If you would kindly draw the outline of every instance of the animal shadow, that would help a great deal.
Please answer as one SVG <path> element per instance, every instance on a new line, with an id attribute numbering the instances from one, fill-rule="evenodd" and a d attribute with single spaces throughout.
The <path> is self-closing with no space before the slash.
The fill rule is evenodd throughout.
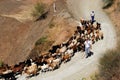
<path id="1" fill-rule="evenodd" d="M 39 74 L 38 72 L 36 75 L 31 75 L 26 77 L 27 79 L 28 77 L 28 79 L 32 77 L 40 75 Z"/>

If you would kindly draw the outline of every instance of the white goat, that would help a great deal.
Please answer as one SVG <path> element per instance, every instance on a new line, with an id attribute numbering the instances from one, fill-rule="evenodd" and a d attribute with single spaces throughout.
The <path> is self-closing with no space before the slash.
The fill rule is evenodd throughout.
<path id="1" fill-rule="evenodd" d="M 39 67 L 41 67 L 41 71 L 44 72 L 48 71 L 49 65 L 47 64 L 42 64 L 44 65 Z"/>
<path id="2" fill-rule="evenodd" d="M 64 53 L 67 54 L 71 54 L 69 55 L 73 56 L 73 51 L 74 53 L 73 49 L 69 49 Z"/>
<path id="3" fill-rule="evenodd" d="M 63 46 L 63 47 L 59 49 L 60 54 L 61 53 L 64 53 L 66 51 L 67 47 L 65 46 Z"/>

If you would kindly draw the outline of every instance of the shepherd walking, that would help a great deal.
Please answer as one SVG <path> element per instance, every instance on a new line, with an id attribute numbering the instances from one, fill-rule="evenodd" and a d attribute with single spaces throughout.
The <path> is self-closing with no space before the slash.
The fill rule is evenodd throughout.
<path id="1" fill-rule="evenodd" d="M 92 48 L 92 43 L 89 38 L 87 38 L 84 44 L 85 44 L 85 48 L 86 58 L 88 58 L 90 53 L 90 49 Z"/>
<path id="2" fill-rule="evenodd" d="M 94 11 L 92 11 L 90 15 L 91 16 L 91 20 L 92 24 L 93 24 L 95 20 L 94 21 L 95 15 Z"/>

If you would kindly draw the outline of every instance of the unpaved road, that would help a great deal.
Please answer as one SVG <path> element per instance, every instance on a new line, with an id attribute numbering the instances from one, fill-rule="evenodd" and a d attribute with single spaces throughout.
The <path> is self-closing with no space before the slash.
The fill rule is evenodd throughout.
<path id="1" fill-rule="evenodd" d="M 96 20 L 102 24 L 102 29 L 104 33 L 104 40 L 99 41 L 93 45 L 93 49 L 92 50 L 94 53 L 94 55 L 88 58 L 87 59 L 83 57 L 83 53 L 80 52 L 75 54 L 75 55 L 70 62 L 66 63 L 67 64 L 62 64 L 60 68 L 59 69 L 52 72 L 42 73 L 41 73 L 37 76 L 31 78 L 28 80 L 80 80 L 84 77 L 86 77 L 88 76 L 97 70 L 98 70 L 98 66 L 99 62 L 98 61 L 99 59 L 103 54 L 106 50 L 115 48 L 116 46 L 116 36 L 115 31 L 113 27 L 114 27 L 111 22 L 107 15 L 102 11 L 101 7 L 102 5 L 101 0 L 68 0 L 67 2 L 70 10 L 74 16 L 76 20 L 79 20 L 81 17 L 85 19 L 90 19 L 89 15 L 92 10 L 94 10 L 96 14 Z M 23 77 L 25 76 L 22 76 L 17 79 L 19 80 L 27 80 Z"/>

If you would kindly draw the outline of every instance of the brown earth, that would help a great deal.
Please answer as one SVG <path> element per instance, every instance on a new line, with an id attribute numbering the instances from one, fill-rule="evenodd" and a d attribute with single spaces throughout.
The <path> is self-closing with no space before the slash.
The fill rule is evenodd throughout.
<path id="1" fill-rule="evenodd" d="M 114 2 L 112 6 L 107 9 L 104 9 L 107 14 L 109 15 L 115 26 L 117 32 L 117 36 L 119 40 L 120 39 L 119 34 L 120 36 L 120 31 L 119 33 L 120 29 L 120 20 L 119 22 L 120 16 L 120 0 L 114 0 Z"/>
<path id="2" fill-rule="evenodd" d="M 46 19 L 40 21 L 34 22 L 31 18 L 30 12 L 31 12 L 33 8 L 32 6 L 37 2 L 41 0 L 38 0 L 4 0 L 0 0 L 0 37 L 0 60 L 1 60 L 5 63 L 12 65 L 21 61 L 23 61 L 27 58 L 29 57 L 31 51 L 34 47 L 35 42 L 42 36 L 46 35 L 51 36 L 47 38 L 49 38 L 49 40 L 53 41 L 53 40 L 57 43 L 59 43 L 65 40 L 72 32 L 74 27 L 70 27 L 70 26 L 67 21 L 65 23 L 65 19 L 61 18 L 61 16 L 57 16 L 60 12 L 62 12 L 65 7 L 62 2 L 62 1 L 57 0 L 59 1 L 56 2 L 57 6 L 57 13 L 53 13 L 53 9 L 51 4 L 52 4 L 53 1 L 49 0 L 42 0 L 45 4 L 47 4 L 50 9 L 50 11 Z M 54 23 L 56 24 L 55 25 L 59 26 L 58 27 L 54 26 L 55 27 L 51 28 L 48 26 L 53 18 L 53 14 L 54 15 L 56 15 L 56 17 L 54 16 L 55 17 L 54 21 L 58 21 Z M 62 8 L 61 6 L 62 4 Z M 67 28 L 68 27 L 70 28 Z M 49 32 L 49 35 L 48 34 Z M 57 34 L 54 34 L 55 33 Z M 66 36 L 63 36 L 64 35 Z M 56 42 L 57 41 L 59 42 Z"/>

